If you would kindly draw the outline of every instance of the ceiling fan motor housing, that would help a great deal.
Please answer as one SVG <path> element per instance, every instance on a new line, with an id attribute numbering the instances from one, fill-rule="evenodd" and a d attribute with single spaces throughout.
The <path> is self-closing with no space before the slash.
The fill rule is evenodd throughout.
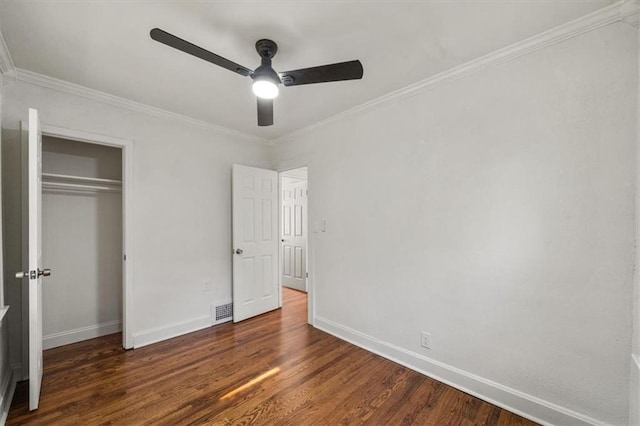
<path id="1" fill-rule="evenodd" d="M 275 55 L 277 51 L 277 44 L 271 40 L 265 39 L 261 39 L 256 42 L 256 49 L 261 57 L 261 65 L 250 75 L 253 80 L 269 80 L 279 85 L 281 82 L 279 75 L 272 67 L 271 60 Z"/>
<path id="2" fill-rule="evenodd" d="M 271 62 L 268 58 L 263 58 L 262 64 L 251 74 L 251 78 L 255 81 L 256 80 L 269 80 L 277 84 L 281 84 L 280 78 L 278 74 L 271 66 Z M 265 64 L 265 59 L 269 62 Z"/>
<path id="3" fill-rule="evenodd" d="M 256 50 L 261 57 L 266 57 L 270 59 L 276 55 L 278 48 L 277 44 L 273 41 L 268 39 L 261 39 L 256 42 Z"/>

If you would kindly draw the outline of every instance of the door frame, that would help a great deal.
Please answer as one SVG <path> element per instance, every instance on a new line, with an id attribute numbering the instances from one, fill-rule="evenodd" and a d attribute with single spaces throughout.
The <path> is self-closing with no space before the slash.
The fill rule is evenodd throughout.
<path id="1" fill-rule="evenodd" d="M 279 172 L 278 173 L 278 187 L 279 191 L 278 198 L 279 196 L 278 204 L 279 210 L 278 215 L 280 223 L 278 227 L 279 233 L 279 279 L 283 280 L 283 273 L 284 253 L 282 240 L 283 236 L 283 186 L 284 188 L 283 182 L 284 174 L 290 171 L 299 169 L 306 168 L 308 173 L 308 168 L 304 165 L 303 167 L 291 169 Z M 310 227 L 308 225 L 308 198 L 305 201 L 305 214 L 303 226 L 305 229 L 305 237 L 306 241 L 305 246 L 305 271 L 309 276 L 307 268 L 309 260 L 308 257 L 308 244 Z M 307 194 L 304 195 L 308 197 L 308 174 L 304 181 L 307 186 Z M 308 294 L 308 284 L 307 286 L 308 276 L 305 279 L 305 289 Z M 283 286 L 281 280 L 280 287 Z M 282 302 L 280 300 L 280 306 L 282 306 Z"/>
<path id="2" fill-rule="evenodd" d="M 314 251 L 312 233 L 314 228 L 310 225 L 315 220 L 312 215 L 315 196 L 314 198 L 313 194 L 311 180 L 312 169 L 307 160 L 299 162 L 295 161 L 282 167 L 276 169 L 278 172 L 278 210 L 279 224 L 278 223 L 279 241 L 282 237 L 282 173 L 296 169 L 307 167 L 307 221 L 306 226 L 307 234 L 307 240 L 306 267 L 308 275 L 306 282 L 307 290 L 307 323 L 313 326 L 315 315 L 315 295 L 313 257 Z M 278 258 L 278 279 L 281 280 L 282 274 L 282 245 L 280 241 L 280 248 Z M 282 308 L 282 291 L 281 289 L 279 303 Z M 278 287 L 282 288 L 282 283 L 280 282 Z"/>
<path id="3" fill-rule="evenodd" d="M 98 145 L 108 146 L 122 149 L 122 208 L 123 256 L 122 321 L 122 344 L 124 349 L 133 349 L 133 270 L 134 266 L 133 247 L 133 141 L 125 139 L 43 124 L 42 129 L 42 136 L 52 137 Z"/>

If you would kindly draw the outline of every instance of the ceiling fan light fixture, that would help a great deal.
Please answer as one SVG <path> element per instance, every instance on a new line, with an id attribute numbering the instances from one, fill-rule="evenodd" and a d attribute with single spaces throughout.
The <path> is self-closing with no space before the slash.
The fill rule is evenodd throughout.
<path id="1" fill-rule="evenodd" d="M 252 87 L 253 93 L 257 96 L 264 99 L 273 99 L 277 97 L 279 93 L 278 85 L 268 79 L 261 79 L 259 80 L 254 80 Z"/>
<path id="2" fill-rule="evenodd" d="M 254 93 L 257 97 L 258 126 L 268 126 L 273 125 L 273 99 L 278 96 L 279 89 L 278 85 L 282 84 L 286 87 L 329 82 L 361 79 L 363 75 L 363 67 L 359 60 L 355 60 L 300 69 L 277 73 L 271 66 L 273 58 L 279 49 L 274 41 L 267 39 L 261 39 L 256 42 L 255 47 L 258 54 L 261 58 L 261 65 L 253 71 L 252 70 L 169 33 L 159 28 L 153 28 L 150 32 L 150 36 L 153 40 L 231 71 L 245 77 L 249 77 L 254 81 L 252 87 Z"/>

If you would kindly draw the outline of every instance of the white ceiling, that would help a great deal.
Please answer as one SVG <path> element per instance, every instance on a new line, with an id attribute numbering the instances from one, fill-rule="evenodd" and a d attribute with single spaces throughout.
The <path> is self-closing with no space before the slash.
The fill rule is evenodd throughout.
<path id="1" fill-rule="evenodd" d="M 0 4 L 0 27 L 16 67 L 56 78 L 249 134 L 271 139 L 304 127 L 358 105 L 611 4 L 612 0 L 552 1 L 532 0 L 494 1 L 178 1 L 24 1 L 3 0 Z M 158 27 L 252 69 L 259 65 L 259 57 L 254 48 L 255 40 L 268 37 L 278 43 L 279 50 L 272 63 L 277 72 L 355 59 L 364 65 L 364 80 L 283 88 L 275 103 L 274 126 L 258 127 L 256 123 L 256 106 L 249 79 L 150 40 L 149 30 Z"/>

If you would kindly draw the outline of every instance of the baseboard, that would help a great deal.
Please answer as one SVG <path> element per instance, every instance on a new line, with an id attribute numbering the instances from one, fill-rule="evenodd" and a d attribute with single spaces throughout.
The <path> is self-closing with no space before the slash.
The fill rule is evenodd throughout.
<path id="1" fill-rule="evenodd" d="M 9 368 L 7 373 L 3 379 L 0 388 L 1 393 L 0 398 L 0 425 L 4 426 L 6 422 L 13 397 L 15 392 L 17 380 L 13 369 Z"/>
<path id="2" fill-rule="evenodd" d="M 602 421 L 590 417 L 517 390 L 467 372 L 441 362 L 362 333 L 321 317 L 316 317 L 314 323 L 315 327 L 348 342 L 425 375 L 500 407 L 541 424 L 558 425 L 569 424 L 574 425 L 605 425 Z"/>
<path id="3" fill-rule="evenodd" d="M 45 350 L 78 342 L 115 333 L 122 331 L 122 321 L 112 321 L 91 326 L 79 328 L 71 330 L 43 336 L 43 349 Z"/>
<path id="4" fill-rule="evenodd" d="M 28 372 L 24 371 L 23 370 L 22 364 L 15 364 L 10 367 L 12 371 L 15 382 L 19 382 L 24 380 L 28 380 Z"/>
<path id="5" fill-rule="evenodd" d="M 211 326 L 212 317 L 208 315 L 162 327 L 158 327 L 133 334 L 134 348 L 138 348 L 182 335 L 197 331 Z"/>

